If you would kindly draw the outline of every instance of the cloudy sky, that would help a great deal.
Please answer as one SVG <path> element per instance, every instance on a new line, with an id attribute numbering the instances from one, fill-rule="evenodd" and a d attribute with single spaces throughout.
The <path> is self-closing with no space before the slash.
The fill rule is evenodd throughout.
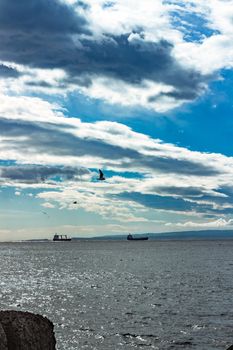
<path id="1" fill-rule="evenodd" d="M 80 237 L 108 234 L 174 231 L 197 229 L 233 229 L 233 0 L 111 0 L 0 0 L 0 240 L 11 240 L 35 238 L 51 238 L 55 232 Z M 98 169 L 103 169 L 106 181 L 98 181 Z"/>

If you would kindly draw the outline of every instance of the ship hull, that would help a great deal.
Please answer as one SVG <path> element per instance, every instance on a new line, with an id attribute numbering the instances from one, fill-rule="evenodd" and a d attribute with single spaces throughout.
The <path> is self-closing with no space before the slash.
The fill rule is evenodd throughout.
<path id="1" fill-rule="evenodd" d="M 62 241 L 71 241 L 71 238 L 65 239 L 58 239 L 54 238 L 53 241 L 59 241 L 57 242 Z"/>
<path id="2" fill-rule="evenodd" d="M 127 238 L 127 240 L 132 241 L 144 241 L 148 240 L 148 237 L 141 237 L 139 238 Z"/>

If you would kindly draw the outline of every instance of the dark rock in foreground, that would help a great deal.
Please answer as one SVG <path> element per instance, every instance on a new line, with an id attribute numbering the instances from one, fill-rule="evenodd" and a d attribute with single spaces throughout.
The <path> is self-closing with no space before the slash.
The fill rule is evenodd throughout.
<path id="1" fill-rule="evenodd" d="M 0 349 L 3 350 L 55 350 L 56 342 L 53 329 L 54 327 L 51 321 L 44 317 L 27 312 L 13 311 L 0 311 Z"/>
<path id="2" fill-rule="evenodd" d="M 228 348 L 226 349 L 228 350 L 233 350 L 233 345 L 232 345 Z"/>

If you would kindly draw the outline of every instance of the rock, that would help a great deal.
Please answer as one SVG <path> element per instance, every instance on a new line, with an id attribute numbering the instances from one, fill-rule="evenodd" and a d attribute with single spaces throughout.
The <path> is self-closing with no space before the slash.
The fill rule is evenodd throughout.
<path id="1" fill-rule="evenodd" d="M 232 345 L 228 348 L 226 349 L 228 350 L 233 350 L 233 345 Z"/>
<path id="2" fill-rule="evenodd" d="M 42 316 L 27 312 L 13 311 L 0 311 L 0 350 L 56 350 L 56 342 L 53 329 L 54 328 L 53 323 L 46 318 Z"/>
<path id="3" fill-rule="evenodd" d="M 0 349 L 3 350 L 8 350 L 7 345 L 7 340 L 6 335 L 2 326 L 0 322 Z"/>

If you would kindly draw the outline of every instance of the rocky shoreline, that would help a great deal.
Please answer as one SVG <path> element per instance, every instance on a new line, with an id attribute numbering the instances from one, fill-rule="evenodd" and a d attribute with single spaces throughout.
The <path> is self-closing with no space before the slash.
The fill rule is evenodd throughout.
<path id="1" fill-rule="evenodd" d="M 28 312 L 24 312 L 11 310 L 5 311 L 0 311 L 0 350 L 56 350 L 56 341 L 54 333 L 54 326 L 52 322 L 47 318 L 40 315 Z M 225 350 L 233 350 L 233 345 L 232 345 Z"/>
<path id="2" fill-rule="evenodd" d="M 52 322 L 48 319 L 40 315 L 27 312 L 15 311 L 0 311 L 0 349 L 3 350 L 56 350 L 56 341 L 54 333 L 54 327 Z"/>

